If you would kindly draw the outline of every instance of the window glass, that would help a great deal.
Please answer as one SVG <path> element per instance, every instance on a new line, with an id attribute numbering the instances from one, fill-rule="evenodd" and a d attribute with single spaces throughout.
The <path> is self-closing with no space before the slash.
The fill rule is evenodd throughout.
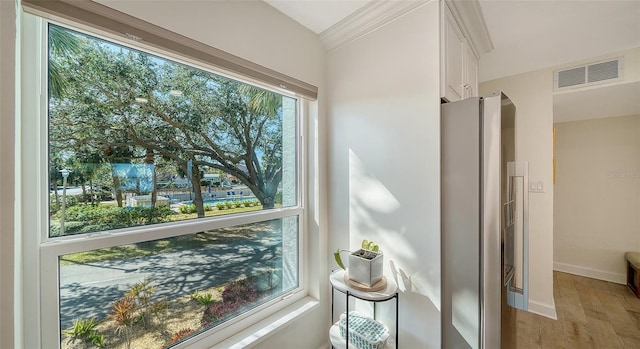
<path id="1" fill-rule="evenodd" d="M 271 304 L 286 304 L 283 296 L 300 289 L 300 221 L 303 213 L 298 186 L 300 166 L 298 162 L 298 111 L 297 99 L 59 26 L 48 24 L 48 97 L 48 149 L 46 162 L 49 184 L 41 198 L 49 201 L 48 237 L 52 239 L 39 245 L 41 263 L 52 271 L 40 273 L 43 343 L 60 343 L 60 348 L 164 348 L 225 323 L 249 321 L 256 312 L 278 310 Z M 48 326 L 58 320 L 61 333 Z"/>
<path id="2" fill-rule="evenodd" d="M 292 98 L 172 61 L 53 25 L 49 25 L 49 75 L 49 187 L 50 237 L 110 230 L 137 226 L 292 206 L 297 206 L 296 121 L 296 100 Z"/>
<path id="3" fill-rule="evenodd" d="M 161 348 L 213 327 L 290 291 L 298 286 L 298 217 L 286 218 L 208 231 L 190 235 L 59 256 L 60 292 L 60 325 L 62 329 L 61 348 L 76 348 L 78 344 L 95 341 L 111 348 Z"/>

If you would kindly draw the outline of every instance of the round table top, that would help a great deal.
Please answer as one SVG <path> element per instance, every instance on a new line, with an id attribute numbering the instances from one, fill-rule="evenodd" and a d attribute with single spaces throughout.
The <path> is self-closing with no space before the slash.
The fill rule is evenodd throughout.
<path id="1" fill-rule="evenodd" d="M 369 292 L 358 290 L 349 286 L 344 280 L 345 270 L 340 269 L 330 274 L 330 282 L 335 289 L 343 293 L 349 292 L 350 295 L 364 300 L 373 301 L 382 301 L 394 298 L 397 294 L 397 285 L 393 279 L 387 279 L 387 284 L 385 289 L 379 291 Z"/>

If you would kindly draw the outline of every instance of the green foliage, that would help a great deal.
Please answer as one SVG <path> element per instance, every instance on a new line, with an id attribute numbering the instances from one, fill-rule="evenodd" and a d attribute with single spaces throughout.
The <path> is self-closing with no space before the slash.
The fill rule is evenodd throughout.
<path id="1" fill-rule="evenodd" d="M 335 252 L 334 253 L 334 258 L 339 267 L 346 270 L 346 268 L 343 263 L 341 259 L 341 255 L 340 255 L 343 250 L 339 249 Z"/>
<path id="2" fill-rule="evenodd" d="M 130 286 L 126 293 L 113 304 L 112 312 L 107 315 L 117 324 L 116 333 L 120 334 L 124 334 L 127 348 L 129 348 L 131 343 L 131 336 L 136 326 L 141 326 L 148 328 L 152 323 L 152 315 L 155 315 L 158 320 L 162 321 L 166 318 L 167 302 L 164 298 L 158 301 L 153 301 L 152 296 L 155 289 L 152 278 L 145 278 L 145 279 Z"/>
<path id="3" fill-rule="evenodd" d="M 166 222 L 169 221 L 169 216 L 173 213 L 169 207 L 165 206 L 153 208 L 137 207 L 120 207 L 109 205 L 101 205 L 79 204 L 65 210 L 65 235 L 84 233 L 95 231 L 115 229 L 152 223 Z M 59 234 L 59 227 L 52 222 L 51 231 L 52 236 Z M 60 219 L 60 211 L 53 218 Z"/>
<path id="4" fill-rule="evenodd" d="M 75 320 L 73 325 L 71 329 L 62 330 L 63 334 L 79 338 L 85 337 L 90 333 L 94 331 L 97 324 L 94 318 L 89 319 L 79 319 Z"/>
<path id="5" fill-rule="evenodd" d="M 73 35 L 59 27 L 51 25 L 49 38 L 50 52 L 51 56 L 57 56 L 74 54 L 80 52 L 80 40 L 77 36 Z M 64 96 L 70 84 L 62 73 L 63 69 L 56 59 L 50 61 L 49 71 L 50 77 L 49 82 L 50 88 L 50 92 L 52 96 L 60 97 Z"/>
<path id="6" fill-rule="evenodd" d="M 179 208 L 180 213 L 187 214 L 196 213 L 197 211 L 197 209 L 195 205 L 193 204 L 183 204 L 185 205 L 181 205 Z"/>
<path id="7" fill-rule="evenodd" d="M 191 299 L 193 299 L 197 301 L 201 304 L 203 305 L 207 305 L 212 303 L 216 300 L 213 299 L 213 294 L 209 292 L 205 293 L 201 293 L 197 291 L 196 291 L 191 295 Z"/>
<path id="8" fill-rule="evenodd" d="M 106 343 L 104 335 L 96 333 L 94 333 L 88 337 L 90 343 L 94 346 L 98 348 L 102 348 L 106 347 Z"/>
<path id="9" fill-rule="evenodd" d="M 94 318 L 90 319 L 79 319 L 75 320 L 73 326 L 69 329 L 63 330 L 62 333 L 72 337 L 72 341 L 78 339 L 90 344 L 98 348 L 102 348 L 106 346 L 104 335 L 99 334 L 95 328 L 97 324 Z"/>
<path id="10" fill-rule="evenodd" d="M 152 279 L 148 277 L 141 281 L 133 284 L 125 294 L 125 298 L 129 297 L 134 300 L 134 310 L 138 310 L 135 319 L 135 323 L 142 323 L 146 328 L 149 324 L 149 316 L 151 315 L 149 307 L 151 303 L 151 297 L 155 289 L 152 285 Z"/>
<path id="11" fill-rule="evenodd" d="M 190 214 L 197 213 L 197 208 L 195 204 L 191 203 L 192 204 L 185 204 L 180 206 L 179 209 L 180 213 L 185 214 Z M 203 207 L 204 211 L 212 211 L 212 206 L 206 203 Z"/>
<path id="12" fill-rule="evenodd" d="M 260 197 L 266 198 L 267 208 L 273 207 L 275 194 L 282 179 L 282 105 L 284 97 L 278 94 L 124 47 L 118 46 L 58 27 L 51 25 L 50 40 L 50 81 L 60 87 L 49 98 L 50 121 L 49 132 L 50 154 L 53 160 L 56 154 L 65 154 L 65 158 L 80 159 L 73 173 L 88 180 L 98 175 L 95 168 L 82 168 L 80 163 L 103 164 L 128 163 L 157 163 L 161 159 L 183 174 L 188 172 L 186 159 L 190 159 L 193 171 L 207 167 L 209 171 L 231 174 L 241 182 L 259 191 Z M 119 174 L 113 172 L 111 180 L 118 202 L 122 199 Z M 211 182 L 194 178 L 193 189 L 197 191 Z M 74 43 L 58 44 L 61 36 L 73 39 Z M 170 95 L 171 90 L 181 91 L 180 96 Z M 51 160 L 52 169 L 60 161 Z M 242 169 L 239 164 L 246 166 L 249 170 Z"/>
<path id="13" fill-rule="evenodd" d="M 361 244 L 361 247 L 362 249 L 374 252 L 378 252 L 379 250 L 379 246 L 372 241 L 368 241 L 367 239 L 364 239 Z"/>
<path id="14" fill-rule="evenodd" d="M 219 210 L 223 210 L 227 208 L 227 206 L 225 202 L 218 202 L 220 203 L 216 203 L 215 205 Z"/>
<path id="15" fill-rule="evenodd" d="M 282 204 L 283 202 L 283 194 L 284 193 L 280 192 L 276 194 L 274 200 L 276 204 Z"/>
<path id="16" fill-rule="evenodd" d="M 109 229 L 101 225 L 98 226 L 94 225 L 87 225 L 83 222 L 65 220 L 65 235 L 75 234 L 86 231 L 87 232 L 103 230 Z M 50 229 L 50 236 L 60 236 L 60 221 L 53 221 L 52 219 Z"/>
<path id="17" fill-rule="evenodd" d="M 58 212 L 61 208 L 62 202 L 62 196 L 60 193 L 58 196 L 58 201 L 56 205 L 56 198 L 55 193 L 51 193 L 49 197 L 49 206 L 50 214 L 54 214 Z M 65 195 L 65 209 L 68 209 L 79 204 L 78 200 L 75 196 L 71 195 Z"/>
<path id="18" fill-rule="evenodd" d="M 250 203 L 251 206 L 260 206 L 262 205 L 260 201 L 256 199 L 257 200 L 251 200 Z"/>

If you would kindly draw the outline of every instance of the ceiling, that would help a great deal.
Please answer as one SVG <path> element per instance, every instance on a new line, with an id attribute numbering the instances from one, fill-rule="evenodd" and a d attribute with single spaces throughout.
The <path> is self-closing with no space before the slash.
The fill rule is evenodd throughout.
<path id="1" fill-rule="evenodd" d="M 356 11 L 372 0 L 263 0 L 284 14 L 311 30 L 317 34 L 321 33 Z"/>
<path id="2" fill-rule="evenodd" d="M 634 48 L 640 47 L 640 0 L 478 0 L 495 50 L 481 57 L 479 78 L 481 82 L 540 69 L 547 68 Z M 626 84 L 630 86 L 600 88 L 573 92 L 554 96 L 554 114 L 559 122 L 601 115 L 628 115 L 640 112 L 640 103 L 636 102 L 640 91 L 637 84 Z M 263 0 L 319 35 L 373 0 Z M 619 96 L 628 96 L 632 98 L 624 99 Z"/>
<path id="3" fill-rule="evenodd" d="M 484 81 L 555 66 L 619 51 L 640 47 L 640 1 L 621 1 L 617 0 L 597 1 L 586 0 L 580 1 L 566 1 L 479 0 L 495 49 L 481 58 L 480 65 L 480 81 Z"/>

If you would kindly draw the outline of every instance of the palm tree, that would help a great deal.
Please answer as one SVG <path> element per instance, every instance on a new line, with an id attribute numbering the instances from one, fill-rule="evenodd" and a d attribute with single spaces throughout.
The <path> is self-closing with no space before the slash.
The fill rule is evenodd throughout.
<path id="1" fill-rule="evenodd" d="M 50 96 L 53 97 L 59 98 L 63 97 L 69 84 L 65 77 L 62 74 L 62 67 L 60 61 L 55 59 L 51 59 L 52 56 L 69 56 L 78 53 L 81 47 L 81 42 L 80 38 L 64 28 L 53 25 L 49 25 L 49 53 L 50 57 L 49 62 L 49 86 Z"/>

